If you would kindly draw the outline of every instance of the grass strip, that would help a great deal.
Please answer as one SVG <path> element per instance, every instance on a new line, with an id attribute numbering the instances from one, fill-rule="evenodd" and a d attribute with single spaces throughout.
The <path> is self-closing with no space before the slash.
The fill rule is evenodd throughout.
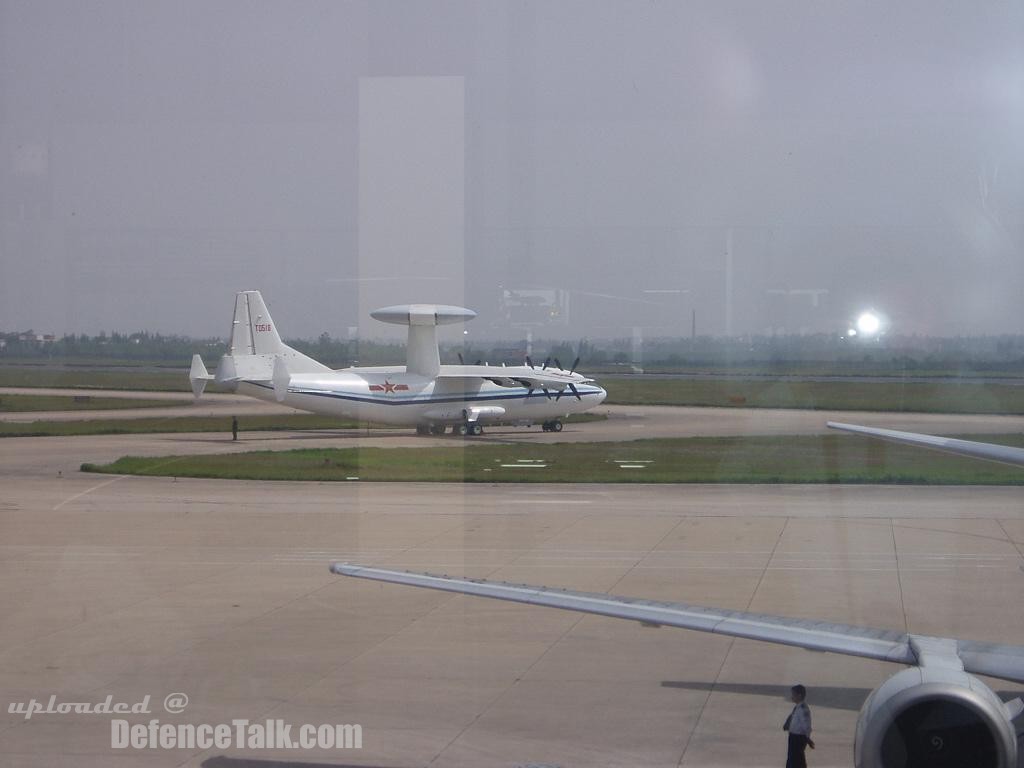
<path id="1" fill-rule="evenodd" d="M 625 442 L 495 445 L 453 441 L 452 447 L 307 449 L 196 456 L 125 457 L 106 465 L 82 464 L 82 471 L 141 475 L 268 480 L 416 482 L 631 483 L 828 483 L 976 485 L 1024 485 L 1024 473 L 1019 469 L 848 435 L 802 436 L 654 439 Z M 969 438 L 1024 447 L 1024 435 L 1002 435 Z"/>
<path id="2" fill-rule="evenodd" d="M 978 383 L 866 382 L 843 381 L 835 382 L 766 380 L 758 381 L 729 379 L 717 380 L 674 380 L 611 379 L 601 382 L 608 392 L 607 403 L 691 406 L 776 408 L 823 410 L 844 410 L 981 414 L 1024 414 L 1024 386 Z"/>
<path id="3" fill-rule="evenodd" d="M 183 403 L 179 400 L 97 396 L 87 395 L 83 396 L 12 394 L 1 394 L 0 399 L 0 412 L 7 413 L 19 412 L 52 411 L 112 410 L 161 407 L 180 407 Z"/>
<path id="4" fill-rule="evenodd" d="M 187 417 L 121 419 L 108 419 L 73 421 L 38 421 L 27 423 L 0 422 L 0 437 L 72 436 L 193 432 L 223 432 L 230 435 L 231 417 Z M 250 431 L 269 431 L 350 429 L 360 426 L 352 421 L 311 414 L 244 416 L 239 419 L 241 432 Z"/>
<path id="5" fill-rule="evenodd" d="M 0 367 L 0 387 L 75 388 L 85 388 L 148 391 L 190 391 L 186 366 L 179 370 L 159 371 L 139 371 L 126 367 L 124 371 L 71 370 L 59 368 L 35 367 Z"/>

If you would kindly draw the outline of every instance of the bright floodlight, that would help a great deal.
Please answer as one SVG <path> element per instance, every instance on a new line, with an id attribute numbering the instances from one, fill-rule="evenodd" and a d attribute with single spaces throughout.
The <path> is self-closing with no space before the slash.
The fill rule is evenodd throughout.
<path id="1" fill-rule="evenodd" d="M 878 316 L 870 312 L 866 312 L 857 317 L 856 326 L 860 334 L 868 336 L 874 335 L 879 331 L 881 323 Z"/>

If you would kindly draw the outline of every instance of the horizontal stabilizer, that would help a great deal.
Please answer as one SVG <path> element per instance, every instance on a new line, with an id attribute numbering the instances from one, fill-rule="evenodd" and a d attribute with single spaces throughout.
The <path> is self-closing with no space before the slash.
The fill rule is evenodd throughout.
<path id="1" fill-rule="evenodd" d="M 189 379 L 193 393 L 197 399 L 201 396 L 205 388 L 207 382 L 213 380 L 214 376 L 209 373 L 200 355 L 194 354 L 190 368 Z"/>
<path id="2" fill-rule="evenodd" d="M 280 356 L 275 356 L 272 378 L 272 381 L 276 402 L 283 402 L 287 394 L 289 386 L 291 382 L 291 377 L 283 358 Z"/>

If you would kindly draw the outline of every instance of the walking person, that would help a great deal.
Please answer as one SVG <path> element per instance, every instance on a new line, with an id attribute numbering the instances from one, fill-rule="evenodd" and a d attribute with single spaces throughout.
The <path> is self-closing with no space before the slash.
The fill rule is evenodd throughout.
<path id="1" fill-rule="evenodd" d="M 237 416 L 233 416 L 231 426 L 232 437 L 233 441 L 238 441 L 238 421 Z"/>
<path id="2" fill-rule="evenodd" d="M 808 746 L 812 749 L 816 747 L 811 737 L 811 713 L 806 701 L 806 689 L 802 684 L 793 685 L 790 691 L 790 698 L 795 707 L 785 721 L 782 729 L 788 732 L 788 744 L 786 768 L 807 768 L 805 751 Z"/>

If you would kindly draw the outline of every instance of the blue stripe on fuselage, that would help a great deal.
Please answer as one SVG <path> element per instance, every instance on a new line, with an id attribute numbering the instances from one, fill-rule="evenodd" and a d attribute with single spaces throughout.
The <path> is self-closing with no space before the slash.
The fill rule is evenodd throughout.
<path id="1" fill-rule="evenodd" d="M 289 388 L 288 393 L 333 398 L 366 403 L 392 405 L 416 405 L 440 403 L 473 402 L 496 400 L 539 398 L 549 399 L 542 391 L 535 390 L 533 394 L 528 394 L 526 388 L 519 389 L 520 394 L 472 395 L 468 393 L 460 396 L 451 396 L 437 397 L 399 396 L 393 399 L 385 399 L 348 393 L 317 390 L 301 390 Z M 583 397 L 600 394 L 600 390 L 586 390 L 580 389 L 579 394 Z M 262 388 L 273 390 L 273 386 L 252 381 L 245 382 Z M 573 397 L 571 391 L 563 393 L 562 397 Z"/>

